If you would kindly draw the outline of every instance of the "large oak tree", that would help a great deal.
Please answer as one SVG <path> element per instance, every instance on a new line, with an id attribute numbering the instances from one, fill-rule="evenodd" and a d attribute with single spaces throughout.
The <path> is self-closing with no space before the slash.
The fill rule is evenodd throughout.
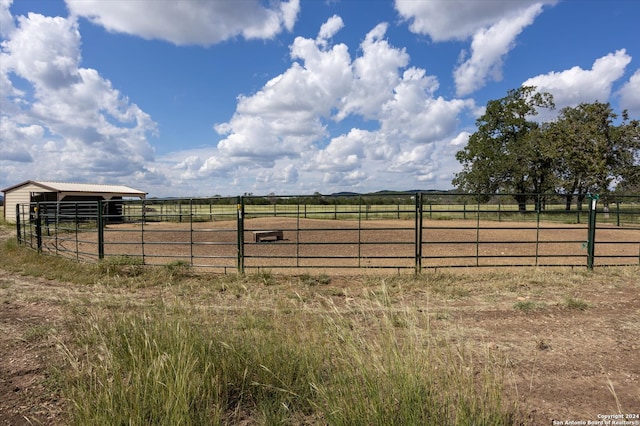
<path id="1" fill-rule="evenodd" d="M 607 194 L 614 184 L 622 184 L 621 189 L 625 186 L 632 186 L 638 184 L 639 152 L 639 125 L 637 120 L 630 120 L 625 110 L 621 124 L 615 124 L 617 117 L 608 103 L 593 102 L 581 104 L 575 107 L 568 107 L 561 110 L 557 120 L 547 127 L 547 138 L 555 143 L 558 155 L 555 172 L 559 179 L 557 190 L 567 197 L 566 209 L 569 210 L 573 196 L 577 197 L 578 209 L 588 193 Z"/>
<path id="2" fill-rule="evenodd" d="M 456 158 L 462 163 L 463 170 L 454 177 L 453 184 L 460 190 L 471 193 L 493 194 L 497 192 L 513 193 L 521 211 L 526 210 L 526 202 L 532 193 L 542 193 L 554 187 L 553 163 L 555 154 L 547 139 L 543 137 L 543 130 L 538 122 L 532 120 L 540 108 L 549 109 L 554 108 L 553 97 L 547 93 L 539 93 L 534 86 L 524 86 L 510 91 L 506 97 L 488 102 L 485 113 L 476 122 L 478 130 L 471 135 L 465 148 L 456 154 Z"/>
<path id="3" fill-rule="evenodd" d="M 453 183 L 460 190 L 471 193 L 494 194 L 498 192 L 512 193 L 519 205 L 520 211 L 526 211 L 526 202 L 532 195 L 558 191 L 567 197 L 566 209 L 570 209 L 572 199 L 576 196 L 579 207 L 588 193 L 607 194 L 615 184 L 621 190 L 631 190 L 640 188 L 640 121 L 630 119 L 625 110 L 620 121 L 608 103 L 586 103 L 562 109 L 556 119 L 543 124 L 533 120 L 539 109 L 550 109 L 554 107 L 552 95 L 545 93 L 539 93 L 535 87 L 524 86 L 508 92 L 506 97 L 488 102 L 485 113 L 476 121 L 478 130 L 471 135 L 465 148 L 456 154 L 464 169 L 454 177 Z"/>

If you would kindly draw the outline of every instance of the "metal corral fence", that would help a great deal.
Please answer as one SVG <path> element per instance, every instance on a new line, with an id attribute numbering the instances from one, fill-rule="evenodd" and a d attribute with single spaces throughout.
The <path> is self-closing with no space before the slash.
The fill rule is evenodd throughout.
<path id="1" fill-rule="evenodd" d="M 279 268 L 300 271 L 372 269 L 420 271 L 425 268 L 509 266 L 572 266 L 592 268 L 596 265 L 640 265 L 640 196 L 588 196 L 581 199 L 555 194 L 528 195 L 516 202 L 513 195 L 459 194 L 443 192 L 418 192 L 414 193 L 384 193 L 372 195 L 311 196 L 223 197 L 180 199 L 120 200 L 95 202 L 43 202 L 16 206 L 17 234 L 19 242 L 41 251 L 75 258 L 80 261 L 98 261 L 106 258 L 152 265 L 183 264 L 221 272 Z"/>

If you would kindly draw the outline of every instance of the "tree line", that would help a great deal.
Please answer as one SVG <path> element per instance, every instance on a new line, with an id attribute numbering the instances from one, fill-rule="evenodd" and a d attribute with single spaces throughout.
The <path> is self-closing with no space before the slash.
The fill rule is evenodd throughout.
<path id="1" fill-rule="evenodd" d="M 626 110 L 619 116 L 614 113 L 609 103 L 583 103 L 576 106 L 563 108 L 553 120 L 545 121 L 535 120 L 536 115 L 545 110 L 549 111 L 555 108 L 551 93 L 539 92 L 535 86 L 524 86 L 510 91 L 504 98 L 488 101 L 484 114 L 476 120 L 477 131 L 471 135 L 466 146 L 456 154 L 456 158 L 462 165 L 462 171 L 455 175 L 453 183 L 461 192 L 490 194 L 501 193 L 513 193 L 521 211 L 525 211 L 527 201 L 541 199 L 530 194 L 559 193 L 566 198 L 566 209 L 570 211 L 573 198 L 579 209 L 588 194 L 640 193 L 640 121 L 630 118 Z"/>

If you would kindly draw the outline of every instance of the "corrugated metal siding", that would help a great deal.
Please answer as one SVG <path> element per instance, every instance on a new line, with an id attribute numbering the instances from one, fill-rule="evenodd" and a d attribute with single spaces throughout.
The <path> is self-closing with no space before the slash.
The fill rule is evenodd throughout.
<path id="1" fill-rule="evenodd" d="M 15 223 L 16 204 L 20 204 L 29 203 L 31 199 L 31 192 L 43 192 L 42 188 L 34 184 L 28 184 L 5 193 L 5 201 L 4 212 L 5 220 L 10 223 Z"/>

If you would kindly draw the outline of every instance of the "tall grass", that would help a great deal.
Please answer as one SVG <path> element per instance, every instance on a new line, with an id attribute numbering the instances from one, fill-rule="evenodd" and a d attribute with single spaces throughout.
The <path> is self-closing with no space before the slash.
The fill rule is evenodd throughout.
<path id="1" fill-rule="evenodd" d="M 305 308 L 295 311 L 254 311 L 218 318 L 205 318 L 188 309 L 174 307 L 144 312 L 113 313 L 78 322 L 74 341 L 77 347 L 68 349 L 69 373 L 64 389 L 71 406 L 70 418 L 73 424 L 289 424 L 379 425 L 513 424 L 517 416 L 517 408 L 502 401 L 502 367 L 499 360 L 485 356 L 475 359 L 461 346 L 431 333 L 428 319 L 408 310 L 395 311 L 372 302 L 352 310 Z"/>
<path id="2" fill-rule="evenodd" d="M 191 272 L 187 263 L 175 262 L 162 268 L 143 267 L 134 257 L 111 257 L 95 265 L 39 254 L 18 245 L 13 237 L 0 244 L 0 268 L 26 275 L 45 277 L 70 282 L 64 286 L 40 287 L 37 296 L 29 285 L 23 289 L 25 301 L 41 296 L 70 315 L 56 334 L 66 359 L 55 378 L 63 390 L 70 424 L 328 424 L 332 425 L 455 424 L 500 425 L 523 423 L 517 405 L 504 399 L 507 363 L 486 348 L 470 349 L 464 345 L 464 334 L 431 318 L 447 318 L 448 301 L 463 298 L 485 298 L 510 306 L 515 296 L 537 296 L 542 290 L 553 299 L 571 293 L 561 305 L 568 309 L 587 309 L 589 305 L 577 297 L 585 282 L 637 282 L 638 268 L 603 268 L 599 271 L 536 269 L 485 272 L 479 274 L 431 272 L 416 276 L 369 276 L 341 278 L 355 281 L 352 286 L 326 275 L 286 277 L 263 271 L 253 276 L 218 276 Z M 21 337 L 28 343 L 54 334 L 50 326 L 27 328 Z M 539 339 L 538 349 L 549 349 L 549 343 Z M 413 296 L 426 293 L 428 297 L 414 303 Z M 526 310 L 530 305 L 523 303 L 512 308 Z"/>

